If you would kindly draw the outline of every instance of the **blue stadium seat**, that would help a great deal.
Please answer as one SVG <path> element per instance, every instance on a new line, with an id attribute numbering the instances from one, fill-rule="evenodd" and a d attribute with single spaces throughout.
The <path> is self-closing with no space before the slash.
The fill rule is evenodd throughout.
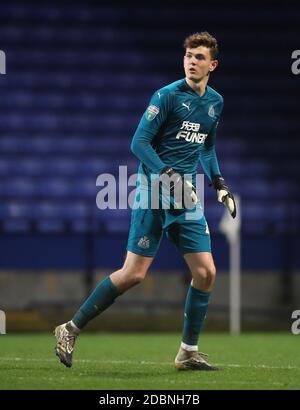
<path id="1" fill-rule="evenodd" d="M 5 217 L 9 219 L 13 219 L 11 218 L 17 219 L 19 218 L 25 220 L 29 220 L 33 218 L 35 209 L 34 204 L 33 204 L 29 202 L 23 202 L 15 200 L 11 200 L 8 202 L 6 202 L 2 208 L 2 210 L 1 214 Z"/>
<path id="2" fill-rule="evenodd" d="M 6 180 L 2 182 L 0 189 L 0 194 L 5 197 L 16 198 L 25 198 L 23 199 L 34 197 L 36 190 L 36 185 L 33 180 L 26 178 L 21 177 L 17 178 L 11 178 Z"/>
<path id="3" fill-rule="evenodd" d="M 34 217 L 37 219 L 46 219 L 48 220 L 52 218 L 63 218 L 66 220 L 73 220 L 77 218 L 83 218 L 88 216 L 88 208 L 86 204 L 82 202 L 62 202 L 58 203 L 57 201 L 44 201 L 46 202 L 37 203 L 34 210 L 35 212 Z"/>
<path id="4" fill-rule="evenodd" d="M 69 198 L 72 192 L 72 182 L 66 179 L 61 178 L 57 177 L 55 178 L 43 178 L 39 180 L 38 187 L 38 196 L 44 198 L 50 198 L 59 200 L 61 198 Z"/>
<path id="5" fill-rule="evenodd" d="M 65 224 L 63 220 L 55 219 L 51 218 L 53 219 L 42 219 L 37 221 L 37 228 L 39 232 L 47 234 L 59 233 L 62 234 L 65 232 Z"/>
<path id="6" fill-rule="evenodd" d="M 18 219 L 8 219 L 4 221 L 4 225 L 3 228 L 6 233 L 23 233 L 30 234 L 31 232 L 31 228 L 30 223 L 28 220 Z"/>

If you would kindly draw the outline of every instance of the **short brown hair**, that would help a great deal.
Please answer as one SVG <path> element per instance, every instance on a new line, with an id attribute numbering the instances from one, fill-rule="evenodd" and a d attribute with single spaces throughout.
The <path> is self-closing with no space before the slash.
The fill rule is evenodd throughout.
<path id="1" fill-rule="evenodd" d="M 200 46 L 204 46 L 210 49 L 210 51 L 212 59 L 216 59 L 217 58 L 219 53 L 218 46 L 216 38 L 215 38 L 206 31 L 202 32 L 198 32 L 191 35 L 186 38 L 185 37 L 184 43 L 183 45 L 185 49 L 190 48 L 196 48 Z"/>

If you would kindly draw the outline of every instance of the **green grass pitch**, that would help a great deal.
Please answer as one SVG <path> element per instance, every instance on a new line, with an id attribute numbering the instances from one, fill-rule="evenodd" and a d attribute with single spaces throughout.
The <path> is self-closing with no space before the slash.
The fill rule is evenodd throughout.
<path id="1" fill-rule="evenodd" d="M 300 363 L 299 346 L 300 336 L 278 333 L 245 334 L 235 337 L 225 334 L 206 334 L 201 337 L 201 351 L 208 353 L 211 362 L 220 366 L 222 370 L 216 372 L 176 371 L 172 364 L 180 341 L 180 334 L 149 333 L 113 334 L 103 333 L 83 333 L 77 342 L 74 357 L 74 363 L 71 369 L 64 367 L 54 355 L 54 336 L 47 334 L 17 334 L 0 336 L 0 389 L 94 389 L 98 390 L 111 389 L 115 390 L 144 389 L 170 390 L 175 389 L 189 390 L 226 389 L 300 389 Z"/>

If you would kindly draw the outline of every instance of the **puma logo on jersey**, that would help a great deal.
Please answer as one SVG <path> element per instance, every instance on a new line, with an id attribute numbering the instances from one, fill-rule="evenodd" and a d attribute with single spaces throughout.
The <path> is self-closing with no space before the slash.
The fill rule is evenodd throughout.
<path id="1" fill-rule="evenodd" d="M 182 103 L 182 106 L 186 107 L 188 110 L 189 112 L 190 108 L 190 103 L 186 104 L 187 103 Z"/>

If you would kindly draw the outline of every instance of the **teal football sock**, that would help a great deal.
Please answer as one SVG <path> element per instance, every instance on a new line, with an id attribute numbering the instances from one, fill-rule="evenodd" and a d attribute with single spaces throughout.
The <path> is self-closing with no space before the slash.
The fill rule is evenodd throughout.
<path id="1" fill-rule="evenodd" d="M 209 303 L 210 294 L 209 292 L 201 291 L 195 288 L 190 285 L 187 295 L 185 304 L 184 319 L 184 323 L 183 336 L 182 340 L 186 345 L 195 346 L 198 344 L 198 340 L 206 315 Z"/>
<path id="2" fill-rule="evenodd" d="M 114 303 L 116 297 L 120 295 L 120 294 L 115 286 L 111 281 L 110 277 L 106 277 L 95 289 L 92 293 L 86 300 L 75 314 L 72 320 L 76 327 L 81 329 L 92 319 L 98 315 Z"/>

